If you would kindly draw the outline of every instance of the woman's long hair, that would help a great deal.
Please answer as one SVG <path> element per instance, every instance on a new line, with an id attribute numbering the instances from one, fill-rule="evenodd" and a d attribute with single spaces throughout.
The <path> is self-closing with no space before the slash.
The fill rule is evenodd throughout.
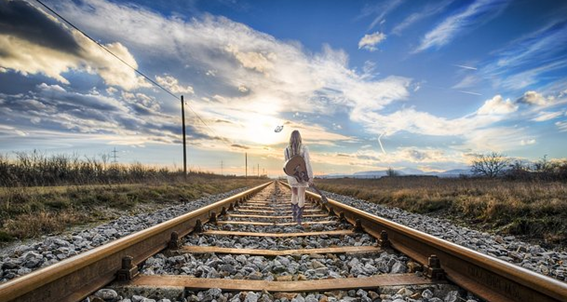
<path id="1" fill-rule="evenodd" d="M 290 157 L 292 156 L 299 155 L 302 143 L 302 140 L 300 132 L 298 130 L 294 130 L 291 134 L 288 147 L 290 151 Z"/>

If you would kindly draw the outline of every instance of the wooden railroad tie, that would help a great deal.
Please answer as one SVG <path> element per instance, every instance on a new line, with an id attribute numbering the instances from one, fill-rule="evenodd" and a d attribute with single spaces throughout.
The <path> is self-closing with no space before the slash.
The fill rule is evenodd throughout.
<path id="1" fill-rule="evenodd" d="M 235 210 L 236 212 L 251 213 L 274 213 L 278 212 L 282 213 L 292 213 L 292 211 L 290 210 L 286 210 L 262 210 L 242 209 L 240 208 Z M 315 212 L 319 213 L 323 213 L 323 211 L 319 209 L 304 209 L 304 213 L 313 213 Z"/>
<path id="2" fill-rule="evenodd" d="M 329 236 L 354 235 L 356 233 L 352 230 L 338 230 L 318 232 L 313 232 L 291 233 L 264 233 L 248 232 L 228 231 L 212 230 L 208 230 L 201 233 L 201 234 L 206 235 L 229 236 L 239 236 L 262 237 L 297 237 L 316 236 L 320 236 L 324 235 Z"/>
<path id="3" fill-rule="evenodd" d="M 262 215 L 244 214 L 227 214 L 226 217 L 248 218 L 253 218 L 274 219 L 291 219 L 292 217 L 291 215 L 277 216 Z M 307 214 L 302 216 L 303 217 L 328 217 L 328 215 L 326 214 Z"/>
<path id="4" fill-rule="evenodd" d="M 240 221 L 234 220 L 228 221 L 222 220 L 224 221 L 218 221 L 217 224 L 223 224 L 244 225 L 266 226 L 293 226 L 297 224 L 296 222 L 285 222 L 281 223 L 269 222 L 244 221 Z M 325 220 L 327 221 L 310 221 L 302 222 L 302 225 L 329 224 L 331 224 L 340 223 L 337 221 Z"/>
<path id="5" fill-rule="evenodd" d="M 387 274 L 361 278 L 349 278 L 327 279 L 300 281 L 275 281 L 253 280 L 226 279 L 204 278 L 198 278 L 187 276 L 165 275 L 142 275 L 127 284 L 136 287 L 152 286 L 150 287 L 181 287 L 192 290 L 197 289 L 202 289 L 219 288 L 225 291 L 261 291 L 265 290 L 269 292 L 301 292 L 342 290 L 359 289 L 375 289 L 381 286 L 417 285 L 432 284 L 438 284 L 439 282 L 412 274 Z"/>
<path id="6" fill-rule="evenodd" d="M 354 246 L 334 247 L 324 248 L 302 249 L 275 250 L 259 249 L 251 249 L 229 248 L 210 246 L 184 246 L 178 251 L 184 253 L 190 253 L 201 254 L 205 253 L 228 254 L 253 255 L 256 256 L 276 256 L 314 254 L 340 254 L 344 253 L 355 254 L 363 254 L 380 253 L 384 250 L 376 246 Z"/>

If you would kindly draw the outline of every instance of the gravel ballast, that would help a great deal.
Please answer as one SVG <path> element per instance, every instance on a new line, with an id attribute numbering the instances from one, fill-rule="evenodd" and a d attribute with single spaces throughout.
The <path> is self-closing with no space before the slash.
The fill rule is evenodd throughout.
<path id="1" fill-rule="evenodd" d="M 296 281 L 335 278 L 357 278 L 390 273 L 394 274 L 407 273 L 408 269 L 407 262 L 408 258 L 402 255 L 386 252 L 378 253 L 354 255 L 336 255 L 332 254 L 322 255 L 297 255 L 270 257 L 245 255 L 185 254 L 168 257 L 160 253 L 148 259 L 145 263 L 141 273 L 151 275 L 155 274 L 162 275 L 186 275 L 199 278 L 220 278 L 277 281 Z"/>
<path id="2" fill-rule="evenodd" d="M 138 293 L 136 289 L 133 289 L 134 293 L 127 291 L 117 293 L 118 298 L 114 300 L 104 300 L 111 302 L 164 302 L 169 301 L 192 302 L 202 301 L 207 302 L 217 301 L 220 302 L 269 302 L 273 301 L 278 302 L 477 302 L 477 300 L 468 293 L 460 291 L 456 286 L 447 284 L 439 285 L 415 286 L 398 286 L 382 287 L 374 291 L 361 289 L 344 291 L 340 290 L 323 292 L 279 293 L 257 292 L 224 292 L 218 288 L 214 288 L 204 291 L 186 291 L 175 297 L 162 297 L 162 295 L 153 293 Z"/>
<path id="3" fill-rule="evenodd" d="M 512 236 L 500 236 L 474 230 L 464 227 L 458 226 L 447 220 L 429 217 L 429 216 L 411 213 L 397 208 L 392 208 L 347 196 L 324 192 L 327 197 L 362 210 L 443 239 L 485 254 L 514 264 L 541 274 L 555 278 L 561 281 L 567 281 L 567 253 L 544 249 L 538 245 L 534 245 L 523 242 Z"/>
<path id="4" fill-rule="evenodd" d="M 58 262 L 62 260 L 89 250 L 114 240 L 163 222 L 213 203 L 245 190 L 247 188 L 242 188 L 223 193 L 204 197 L 184 204 L 167 207 L 151 213 L 146 213 L 130 216 L 124 216 L 110 222 L 88 229 L 58 236 L 45 236 L 41 239 L 19 245 L 13 245 L 0 251 L 0 282 L 5 282 L 16 277 L 24 275 L 38 269 Z"/>

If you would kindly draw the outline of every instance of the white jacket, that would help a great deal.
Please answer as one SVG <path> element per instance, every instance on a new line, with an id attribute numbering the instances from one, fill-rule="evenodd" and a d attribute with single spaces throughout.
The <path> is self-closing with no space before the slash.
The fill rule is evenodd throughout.
<path id="1" fill-rule="evenodd" d="M 314 179 L 313 178 L 313 174 L 312 167 L 310 162 L 309 151 L 307 147 L 303 145 L 302 144 L 300 150 L 299 155 L 300 155 L 304 158 L 306 165 L 307 172 L 310 180 Z M 288 176 L 287 175 L 287 179 L 290 186 L 295 187 L 309 187 L 308 182 L 300 182 L 298 183 L 296 179 L 294 177 Z M 289 159 L 289 156 L 287 156 L 291 154 L 291 150 L 288 150 L 289 146 L 284 149 L 284 156 L 286 163 Z"/>

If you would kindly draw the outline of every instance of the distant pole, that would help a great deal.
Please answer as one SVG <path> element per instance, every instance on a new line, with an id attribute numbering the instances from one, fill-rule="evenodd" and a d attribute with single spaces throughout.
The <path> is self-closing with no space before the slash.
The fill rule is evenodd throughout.
<path id="1" fill-rule="evenodd" d="M 112 152 L 113 154 L 113 163 L 117 163 L 118 162 L 117 159 L 117 153 L 116 146 Z"/>
<path id="2" fill-rule="evenodd" d="M 245 151 L 245 176 L 247 179 L 247 167 L 248 169 L 247 164 L 247 154 Z"/>
<path id="3" fill-rule="evenodd" d="M 260 177 L 260 173 L 259 164 L 257 166 L 258 177 Z"/>
<path id="4" fill-rule="evenodd" d="M 221 175 L 223 175 L 223 162 L 221 159 Z"/>
<path id="5" fill-rule="evenodd" d="M 186 144 L 186 133 L 185 118 L 184 101 L 184 97 L 182 94 L 181 98 L 182 124 L 183 144 L 183 160 L 184 174 L 184 178 L 187 179 L 187 163 Z"/>

